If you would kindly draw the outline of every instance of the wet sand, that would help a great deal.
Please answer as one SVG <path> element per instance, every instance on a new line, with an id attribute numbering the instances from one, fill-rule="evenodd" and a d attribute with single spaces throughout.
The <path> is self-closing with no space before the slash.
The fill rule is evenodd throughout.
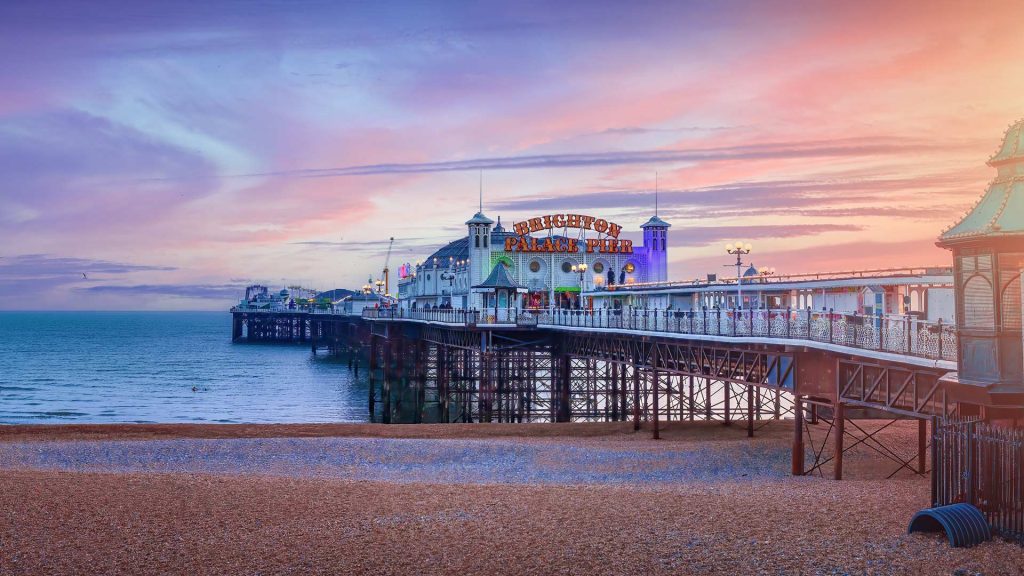
<path id="1" fill-rule="evenodd" d="M 742 426 L 672 425 L 660 443 L 619 424 L 419 426 L 329 425 L 277 426 L 123 426 L 10 428 L 0 431 L 0 574 L 131 574 L 154 573 L 231 574 L 378 574 L 461 573 L 532 574 L 949 574 L 1019 574 L 1024 568 L 1024 548 L 997 541 L 968 550 L 950 549 L 939 536 L 905 535 L 905 526 L 914 512 L 927 504 L 928 481 L 906 473 L 893 480 L 876 479 L 888 468 L 867 452 L 850 455 L 846 463 L 856 480 L 788 477 L 789 424 L 780 422 L 761 430 L 753 443 L 744 437 Z M 365 481 L 351 464 L 382 450 L 375 458 L 391 476 Z M 913 438 L 915 427 L 890 432 Z M 264 458 L 257 467 L 246 467 L 255 457 Z"/>

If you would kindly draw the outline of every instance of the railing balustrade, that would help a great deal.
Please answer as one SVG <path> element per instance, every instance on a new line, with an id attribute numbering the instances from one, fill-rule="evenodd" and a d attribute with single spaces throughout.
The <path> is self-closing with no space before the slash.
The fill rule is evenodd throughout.
<path id="1" fill-rule="evenodd" d="M 809 340 L 841 346 L 940 360 L 957 361 L 957 339 L 955 325 L 925 321 L 912 316 L 894 315 L 862 315 L 803 309 L 736 309 L 664 310 L 632 308 L 628 309 L 566 309 L 562 308 L 475 310 L 449 309 L 364 309 L 363 317 L 381 319 L 406 319 L 466 325 L 489 324 L 611 329 L 648 332 L 717 336 Z"/>
<path id="2" fill-rule="evenodd" d="M 957 361 L 957 337 L 954 325 L 925 321 L 912 316 L 896 315 L 881 316 L 839 313 L 831 311 L 780 309 L 714 309 L 684 311 L 644 309 L 609 309 L 589 310 L 555 309 L 538 313 L 538 325 L 581 327 L 682 334 L 812 340 L 841 346 L 907 355 L 937 360 Z"/>

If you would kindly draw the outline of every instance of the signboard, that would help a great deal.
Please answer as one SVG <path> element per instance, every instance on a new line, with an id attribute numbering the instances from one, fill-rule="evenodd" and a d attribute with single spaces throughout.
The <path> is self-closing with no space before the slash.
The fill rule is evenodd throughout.
<path id="1" fill-rule="evenodd" d="M 513 231 L 519 236 L 505 238 L 505 251 L 552 253 L 575 253 L 580 251 L 581 245 L 587 253 L 610 253 L 633 254 L 632 240 L 618 239 L 622 227 L 607 220 L 586 215 L 572 214 L 552 214 L 526 220 L 513 224 Z M 562 228 L 577 228 L 581 230 L 591 230 L 608 237 L 602 238 L 577 239 L 567 238 L 534 238 L 529 234 L 542 230 L 553 230 Z"/>

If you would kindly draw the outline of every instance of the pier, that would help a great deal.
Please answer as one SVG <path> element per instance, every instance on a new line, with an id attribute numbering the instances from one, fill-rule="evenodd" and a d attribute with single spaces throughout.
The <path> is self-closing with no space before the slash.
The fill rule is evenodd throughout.
<path id="1" fill-rule="evenodd" d="M 1024 502 L 1019 461 L 1024 448 L 1018 429 L 1024 418 L 1024 341 L 1021 330 L 1022 273 L 1024 263 L 1024 210 L 1024 199 L 1024 124 L 1022 120 L 1008 130 L 999 153 L 988 163 L 1000 172 L 974 210 L 939 236 L 938 245 L 953 252 L 953 266 L 774 276 L 773 270 L 741 269 L 751 244 L 728 244 L 725 251 L 735 256 L 736 277 L 678 282 L 667 279 L 667 223 L 656 214 L 642 226 L 643 244 L 605 242 L 623 227 L 589 215 L 557 214 L 516 223 L 511 233 L 479 211 L 466 223 L 469 233 L 420 262 L 401 266 L 397 297 L 387 293 L 387 281 L 367 286 L 339 312 L 234 309 L 234 339 L 297 342 L 363 359 L 370 382 L 368 414 L 385 423 L 627 422 L 658 440 L 664 428 L 697 419 L 737 427 L 752 438 L 766 424 L 783 421 L 792 428 L 791 473 L 843 476 L 844 455 L 854 447 L 865 446 L 892 463 L 892 473 L 931 474 L 933 506 L 965 501 L 981 508 L 997 531 L 1024 540 Z M 881 431 L 899 420 L 917 422 L 915 445 L 887 446 Z M 555 229 L 579 229 L 575 239 L 555 234 Z M 548 238 L 541 244 L 529 234 L 547 230 Z"/>

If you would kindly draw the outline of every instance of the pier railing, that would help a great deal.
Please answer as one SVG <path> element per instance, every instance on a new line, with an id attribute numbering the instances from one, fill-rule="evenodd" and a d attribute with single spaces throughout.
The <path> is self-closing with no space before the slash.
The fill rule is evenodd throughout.
<path id="1" fill-rule="evenodd" d="M 470 309 L 407 309 L 393 308 L 381 309 L 363 309 L 363 317 L 369 319 L 394 320 L 410 320 L 471 326 L 488 325 L 536 326 L 538 318 L 536 314 L 526 311 L 521 311 L 514 308 L 506 309 L 501 308 L 480 310 Z"/>
<path id="2" fill-rule="evenodd" d="M 929 322 L 910 315 L 864 315 L 823 311 L 784 309 L 710 309 L 683 311 L 648 309 L 608 309 L 588 310 L 553 308 L 516 310 L 412 309 L 389 308 L 363 310 L 363 316 L 368 319 L 413 320 L 471 326 L 484 325 L 545 326 L 608 329 L 655 333 L 735 337 L 752 337 L 820 342 L 840 346 L 938 360 L 957 361 L 957 337 L 955 325 L 941 322 Z"/>
<path id="3" fill-rule="evenodd" d="M 531 311 L 538 315 L 538 325 L 627 330 L 631 331 L 718 336 L 809 340 L 842 346 L 940 360 L 957 361 L 957 338 L 955 325 L 927 321 L 908 315 L 862 315 L 823 311 L 783 309 L 767 310 L 708 309 L 684 311 L 644 309 L 615 310 L 611 309 L 587 310 L 546 309 Z"/>

